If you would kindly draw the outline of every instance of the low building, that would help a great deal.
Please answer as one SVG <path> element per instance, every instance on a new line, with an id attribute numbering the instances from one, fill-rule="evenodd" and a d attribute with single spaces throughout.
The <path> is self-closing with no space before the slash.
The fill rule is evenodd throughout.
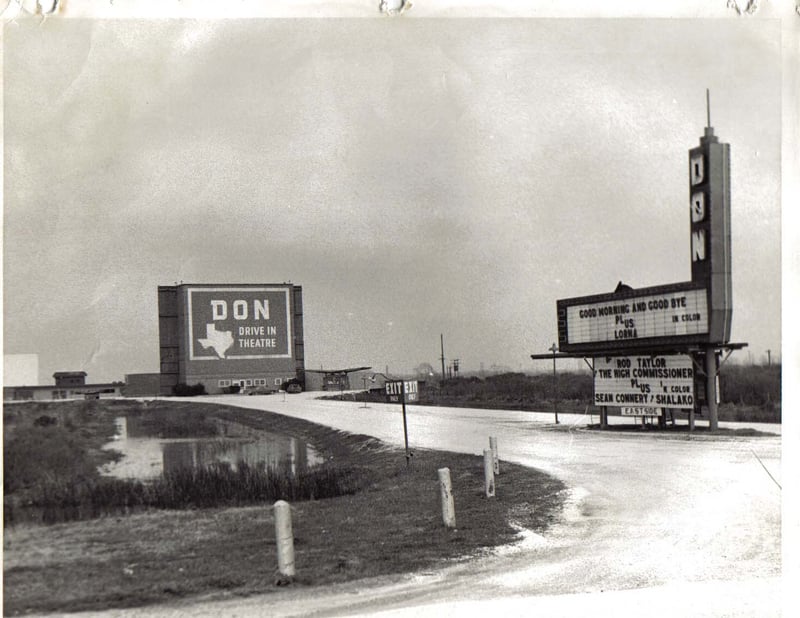
<path id="1" fill-rule="evenodd" d="M 80 371 L 71 371 L 69 372 L 57 372 L 53 374 L 53 379 L 54 377 L 56 387 L 60 388 L 81 387 L 85 386 L 85 381 L 87 376 L 86 372 Z"/>
<path id="2" fill-rule="evenodd" d="M 362 372 L 372 369 L 369 367 L 353 367 L 355 368 L 337 369 L 306 369 L 306 390 L 340 391 L 352 389 L 351 384 L 350 374 Z"/>
<path id="3" fill-rule="evenodd" d="M 57 372 L 53 375 L 56 384 L 50 385 L 3 386 L 3 402 L 26 401 L 39 401 L 111 398 L 122 396 L 123 382 L 92 384 L 86 384 L 87 374 L 83 371 Z"/>
<path id="4" fill-rule="evenodd" d="M 143 397 L 156 396 L 160 395 L 161 373 L 142 373 L 138 374 L 125 374 L 125 384 L 122 391 L 124 396 L 131 397 Z"/>

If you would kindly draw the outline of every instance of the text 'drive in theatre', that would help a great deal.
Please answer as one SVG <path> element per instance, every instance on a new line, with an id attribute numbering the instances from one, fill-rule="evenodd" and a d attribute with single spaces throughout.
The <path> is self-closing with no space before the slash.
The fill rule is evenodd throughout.
<path id="1" fill-rule="evenodd" d="M 216 288 L 188 288 L 187 295 L 189 329 L 191 336 L 190 360 L 288 358 L 292 355 L 291 309 L 288 289 L 272 287 L 252 287 L 246 288 L 220 287 Z"/>
<path id="2" fill-rule="evenodd" d="M 603 357 L 594 359 L 595 376 L 594 380 L 595 394 L 594 405 L 624 407 L 638 406 L 692 409 L 695 403 L 694 390 L 694 380 L 695 374 L 692 359 L 687 355 L 665 355 L 663 356 L 647 356 Z"/>
<path id="3" fill-rule="evenodd" d="M 689 290 L 685 291 L 645 296 L 635 298 L 569 306 L 567 310 L 569 344 L 642 339 L 650 338 L 702 334 L 709 331 L 706 290 Z"/>

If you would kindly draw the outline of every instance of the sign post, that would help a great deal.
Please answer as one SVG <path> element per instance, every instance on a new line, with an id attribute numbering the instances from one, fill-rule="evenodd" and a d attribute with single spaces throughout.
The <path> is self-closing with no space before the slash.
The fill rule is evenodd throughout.
<path id="1" fill-rule="evenodd" d="M 402 413 L 403 419 L 404 438 L 405 446 L 405 455 L 407 466 L 408 468 L 410 465 L 410 459 L 408 441 L 407 421 L 406 410 L 406 397 L 405 380 L 401 384 Z"/>
<path id="2" fill-rule="evenodd" d="M 407 418 L 406 413 L 406 400 L 413 401 L 418 401 L 418 383 L 416 380 L 410 381 L 404 381 L 386 382 L 386 387 L 387 401 L 396 403 L 398 402 L 402 404 L 402 409 L 405 449 L 405 454 L 407 466 L 410 466 L 410 460 L 411 456 L 408 444 Z"/>
<path id="3" fill-rule="evenodd" d="M 556 354 L 558 350 L 558 346 L 554 342 L 550 349 L 553 354 L 553 369 L 554 391 L 554 404 L 555 424 L 559 424 L 558 415 L 557 403 L 559 395 L 557 391 L 557 384 L 556 361 Z"/>

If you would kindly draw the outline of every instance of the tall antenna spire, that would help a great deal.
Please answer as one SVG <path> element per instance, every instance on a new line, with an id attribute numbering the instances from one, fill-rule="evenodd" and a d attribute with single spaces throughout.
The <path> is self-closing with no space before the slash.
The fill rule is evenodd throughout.
<path id="1" fill-rule="evenodd" d="M 714 135 L 714 131 L 711 125 L 710 112 L 710 92 L 708 88 L 706 90 L 707 114 L 707 125 L 704 130 L 704 137 L 700 139 L 702 144 L 706 141 L 716 142 L 718 140 Z"/>

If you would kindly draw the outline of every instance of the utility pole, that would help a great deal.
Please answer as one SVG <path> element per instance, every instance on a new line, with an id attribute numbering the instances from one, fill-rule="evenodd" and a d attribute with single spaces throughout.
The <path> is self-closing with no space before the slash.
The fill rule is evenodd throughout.
<path id="1" fill-rule="evenodd" d="M 443 334 L 440 334 L 441 348 L 441 356 L 442 376 L 442 380 L 445 381 L 447 377 L 445 369 L 445 360 L 443 342 Z"/>
<path id="2" fill-rule="evenodd" d="M 771 367 L 771 350 L 769 349 L 767 350 L 768 360 L 768 367 Z"/>
<path id="3" fill-rule="evenodd" d="M 554 389 L 554 402 L 553 400 L 555 419 L 555 423 L 559 425 L 557 405 L 558 393 L 558 386 L 556 368 L 556 353 L 558 349 L 557 345 L 554 342 L 550 350 L 553 354 L 553 367 Z"/>

